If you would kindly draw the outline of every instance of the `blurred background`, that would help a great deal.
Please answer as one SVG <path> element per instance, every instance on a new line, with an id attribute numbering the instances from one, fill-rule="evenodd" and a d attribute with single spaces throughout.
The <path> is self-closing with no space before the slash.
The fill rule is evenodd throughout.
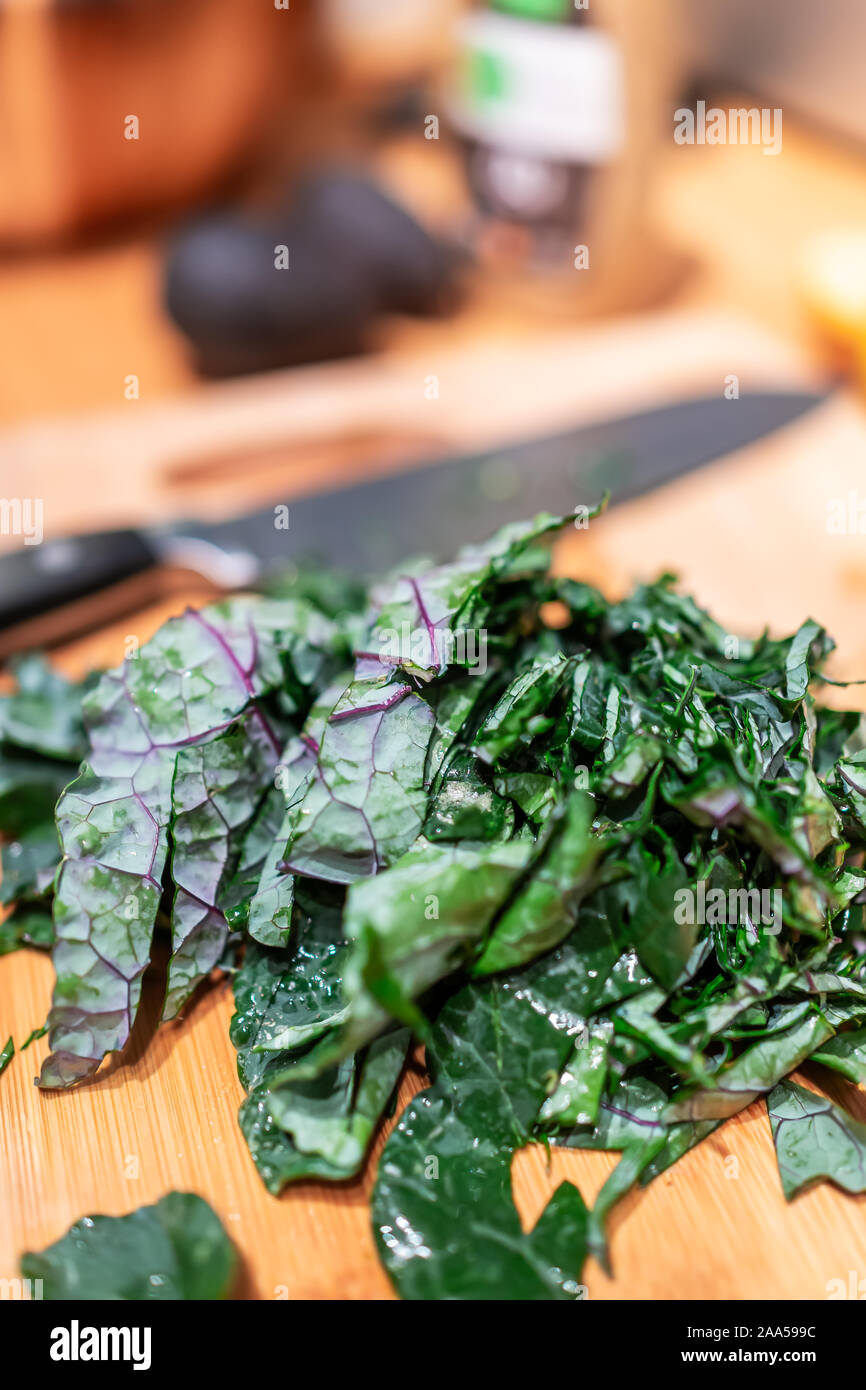
<path id="1" fill-rule="evenodd" d="M 842 380 L 827 406 L 778 437 L 606 517 L 583 547 L 578 567 L 615 590 L 641 570 L 672 563 L 723 616 L 749 621 L 757 585 L 808 552 L 810 589 L 774 581 L 773 622 L 797 625 L 805 605 L 859 633 L 866 578 L 857 521 L 832 551 L 824 519 L 829 502 L 859 485 L 866 439 L 858 391 L 866 354 L 866 90 L 861 79 L 866 10 L 854 0 L 503 0 L 0 0 L 0 496 L 44 498 L 46 538 L 190 516 L 223 517 L 419 461 L 518 441 L 701 394 L 814 389 Z M 677 111 L 778 110 L 780 145 L 677 141 Z M 737 529 L 737 563 L 719 546 Z"/>

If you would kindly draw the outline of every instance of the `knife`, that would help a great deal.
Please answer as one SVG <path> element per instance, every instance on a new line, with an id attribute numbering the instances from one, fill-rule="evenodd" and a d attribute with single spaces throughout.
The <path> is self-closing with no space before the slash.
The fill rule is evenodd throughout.
<path id="1" fill-rule="evenodd" d="M 272 574 L 309 558 L 368 576 L 383 572 L 412 553 L 443 559 L 465 544 L 482 540 L 502 525 L 542 511 L 569 514 L 579 505 L 591 505 L 609 490 L 613 504 L 637 497 L 785 426 L 826 399 L 829 392 L 764 392 L 729 400 L 718 395 L 690 399 L 607 422 L 470 455 L 437 460 L 340 489 L 307 496 L 233 520 L 211 524 L 185 522 L 51 540 L 0 556 L 0 629 L 6 629 L 162 564 L 191 569 L 222 589 L 252 588 Z"/>

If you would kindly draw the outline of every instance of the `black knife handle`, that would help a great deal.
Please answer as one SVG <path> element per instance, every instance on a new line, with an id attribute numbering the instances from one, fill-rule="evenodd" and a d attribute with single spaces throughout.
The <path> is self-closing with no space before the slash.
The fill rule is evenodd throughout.
<path id="1" fill-rule="evenodd" d="M 125 530 L 44 542 L 0 555 L 0 628 L 9 627 L 100 590 L 151 568 L 159 562 L 157 556 L 141 533 Z"/>

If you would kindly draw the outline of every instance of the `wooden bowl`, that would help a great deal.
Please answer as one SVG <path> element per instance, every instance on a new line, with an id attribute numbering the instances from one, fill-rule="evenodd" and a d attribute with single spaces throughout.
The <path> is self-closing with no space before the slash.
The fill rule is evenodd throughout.
<path id="1" fill-rule="evenodd" d="M 199 196 L 241 161 L 291 96 L 303 69 L 309 10 L 308 0 L 292 0 L 290 9 L 279 9 L 269 0 L 8 0 L 0 5 L 0 244 L 18 245 L 50 240 L 108 219 L 185 203 Z"/>

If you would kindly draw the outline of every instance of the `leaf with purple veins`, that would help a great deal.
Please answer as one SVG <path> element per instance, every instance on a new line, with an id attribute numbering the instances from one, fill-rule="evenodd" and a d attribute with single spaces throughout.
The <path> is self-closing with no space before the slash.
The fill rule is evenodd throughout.
<path id="1" fill-rule="evenodd" d="M 426 814 L 425 761 L 435 719 L 430 706 L 407 686 L 385 677 L 353 681 L 332 713 L 324 731 L 313 780 L 294 818 L 295 828 L 286 853 L 286 864 L 293 872 L 345 884 L 379 871 L 398 859 L 418 837 Z"/>
<path id="2" fill-rule="evenodd" d="M 95 1071 L 106 1054 L 124 1047 L 139 1005 L 142 975 L 147 967 L 169 849 L 168 830 L 175 762 L 179 752 L 223 733 L 248 709 L 278 752 L 277 741 L 256 701 L 284 679 L 280 651 L 297 647 L 308 669 L 333 645 L 333 625 L 306 604 L 246 599 L 225 602 L 169 621 L 137 655 L 104 676 L 82 703 L 90 751 L 81 773 L 58 803 L 57 820 L 64 857 L 56 886 L 54 961 L 57 979 L 49 1021 L 51 1054 L 42 1068 L 41 1086 L 64 1087 Z"/>
<path id="3" fill-rule="evenodd" d="M 272 779 L 277 763 L 275 748 L 260 719 L 253 713 L 214 740 L 182 749 L 177 757 L 172 796 L 172 876 L 177 887 L 172 914 L 172 945 L 163 1018 L 174 1018 L 196 987 L 221 960 L 229 929 L 220 904 L 224 887 L 232 871 L 243 836 L 261 803 L 262 789 Z"/>
<path id="4" fill-rule="evenodd" d="M 329 715 L 343 687 L 341 682 L 326 689 L 309 712 L 301 735 L 291 740 L 280 761 L 278 786 L 284 800 L 285 812 L 264 861 L 255 891 L 246 907 L 245 924 L 251 937 L 262 945 L 272 947 L 286 946 L 290 938 L 294 900 L 294 877 L 284 865 L 287 844 L 294 830 L 296 814 L 314 776 L 321 742 Z"/>
<path id="5" fill-rule="evenodd" d="M 365 645 L 369 654 L 384 653 L 380 657 L 426 679 L 443 672 L 455 659 L 450 636 L 470 602 L 478 597 L 480 589 L 492 581 L 505 581 L 547 567 L 548 555 L 537 542 L 566 525 L 568 519 L 542 514 L 531 521 L 509 524 L 484 543 L 465 547 L 451 563 L 421 569 L 418 573 L 403 572 L 379 586 L 372 595 L 375 618 Z"/>

